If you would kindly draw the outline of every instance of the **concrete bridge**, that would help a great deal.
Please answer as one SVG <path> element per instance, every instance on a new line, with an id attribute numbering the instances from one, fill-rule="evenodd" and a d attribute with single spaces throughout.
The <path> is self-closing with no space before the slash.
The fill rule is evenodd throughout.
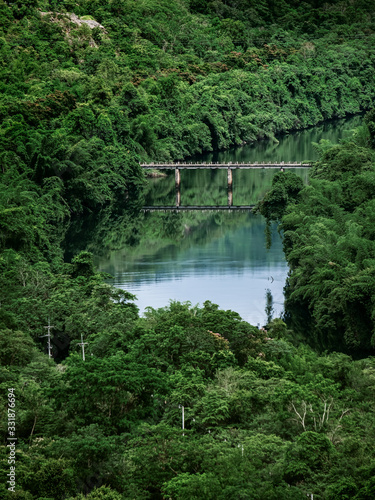
<path id="1" fill-rule="evenodd" d="M 232 171 L 236 169 L 277 169 L 281 170 L 293 168 L 310 168 L 313 164 L 309 162 L 277 162 L 233 163 L 193 163 L 181 162 L 169 163 L 156 163 L 139 164 L 144 170 L 175 170 L 175 178 L 176 200 L 175 206 L 146 206 L 143 210 L 214 210 L 229 209 L 233 210 L 246 209 L 251 209 L 254 205 L 238 206 L 233 206 L 233 175 Z M 181 205 L 181 177 L 180 170 L 191 169 L 197 170 L 206 169 L 227 169 L 227 181 L 228 203 L 224 206 L 185 206 Z"/>
<path id="2" fill-rule="evenodd" d="M 244 162 L 240 163 L 240 162 L 235 163 L 231 162 L 227 163 L 195 163 L 193 162 L 189 163 L 185 162 L 165 163 L 158 163 L 139 164 L 144 169 L 166 170 L 187 169 L 255 169 L 270 168 L 274 169 L 293 168 L 308 168 L 312 166 L 312 163 L 308 162 L 256 162 L 252 163 Z"/>

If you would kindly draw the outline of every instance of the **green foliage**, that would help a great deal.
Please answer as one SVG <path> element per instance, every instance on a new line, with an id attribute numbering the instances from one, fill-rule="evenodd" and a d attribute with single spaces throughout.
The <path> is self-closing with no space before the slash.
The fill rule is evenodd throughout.
<path id="1" fill-rule="evenodd" d="M 33 494 L 39 497 L 62 499 L 75 491 L 75 482 L 74 471 L 69 462 L 62 459 L 53 459 L 45 460 L 41 459 L 35 461 L 25 477 L 21 479 L 21 484 Z"/>
<path id="2" fill-rule="evenodd" d="M 84 362 L 78 354 L 71 354 L 63 365 L 56 365 L 35 351 L 25 350 L 24 335 L 14 345 L 14 364 L 4 367 L 2 387 L 13 385 L 17 396 L 17 428 L 22 452 L 17 458 L 20 487 L 35 496 L 82 498 L 83 492 L 94 498 L 108 498 L 146 497 L 152 494 L 172 494 L 180 498 L 203 497 L 209 490 L 216 499 L 249 494 L 254 498 L 302 498 L 307 488 L 318 493 L 327 485 L 336 483 L 337 468 L 350 466 L 352 477 L 365 477 L 363 490 L 371 488 L 368 471 L 355 472 L 362 457 L 367 457 L 366 446 L 373 450 L 373 397 L 375 387 L 374 366 L 371 360 L 353 362 L 349 357 L 338 353 L 320 356 L 305 347 L 295 348 L 283 338 L 288 335 L 286 325 L 280 320 L 272 320 L 268 332 L 259 331 L 257 348 L 247 354 L 247 363 L 243 368 L 219 366 L 215 360 L 219 352 L 232 352 L 225 337 L 209 334 L 207 324 L 226 334 L 237 325 L 246 326 L 232 311 L 223 311 L 209 301 L 201 308 L 172 302 L 168 309 L 150 310 L 147 317 L 128 322 L 121 341 L 103 333 L 88 336 L 97 347 L 95 357 L 88 354 Z M 181 429 L 181 405 L 184 405 L 185 427 L 183 436 Z M 94 307 L 108 309 L 111 300 L 105 299 Z M 99 343 L 109 338 L 112 344 L 101 351 Z M 247 334 L 251 339 L 256 330 L 248 324 Z M 51 482 L 51 473 L 58 473 L 60 480 Z M 84 280 L 93 280 L 91 273 Z"/>
<path id="3" fill-rule="evenodd" d="M 367 145 L 373 149 L 375 148 L 375 112 L 374 110 L 370 110 L 365 116 L 364 121 L 364 123 L 367 128 L 368 133 L 369 137 L 368 138 Z"/>
<path id="4" fill-rule="evenodd" d="M 303 187 L 303 182 L 301 178 L 292 172 L 281 172 L 274 175 L 272 182 L 272 188 L 254 208 L 254 213 L 259 213 L 266 218 L 266 228 L 265 232 L 266 240 L 266 245 L 268 249 L 271 247 L 271 222 L 280 222 L 288 205 L 294 203 L 298 198 L 299 193 Z"/>
<path id="5" fill-rule="evenodd" d="M 88 252 L 82 252 L 72 260 L 73 268 L 72 276 L 75 278 L 79 277 L 83 277 L 88 279 L 94 276 L 94 269 L 92 259 L 92 255 Z"/>
<path id="6" fill-rule="evenodd" d="M 74 497 L 74 500 L 85 500 L 83 499 L 92 500 L 123 500 L 124 496 L 113 490 L 109 487 L 105 486 L 101 486 L 96 488 L 87 495 L 82 494 Z M 73 498 L 68 499 L 73 500 Z"/>
<path id="7" fill-rule="evenodd" d="M 266 218 L 268 222 L 280 222 L 281 219 L 285 212 L 287 205 L 295 202 L 298 198 L 299 193 L 303 187 L 303 182 L 301 178 L 292 172 L 281 172 L 274 175 L 272 182 L 272 188 L 258 205 L 255 209 L 255 211 L 261 213 Z"/>
<path id="8" fill-rule="evenodd" d="M 316 471 L 328 470 L 330 463 L 330 459 L 335 450 L 332 444 L 326 437 L 314 432 L 309 431 L 303 433 L 289 449 L 286 454 L 287 464 L 284 473 L 288 483 L 295 484 L 307 479 Z"/>
<path id="9" fill-rule="evenodd" d="M 235 312 L 222 310 L 207 300 L 202 307 L 172 302 L 168 307 L 149 311 L 140 319 L 133 295 L 109 286 L 96 271 L 84 241 L 78 244 L 70 263 L 64 262 L 61 246 L 72 217 L 76 226 L 85 225 L 87 216 L 113 223 L 111 236 L 103 236 L 104 223 L 96 225 L 96 241 L 137 242 L 143 218 L 133 216 L 141 205 L 145 178 L 138 162 L 146 160 L 175 160 L 194 154 L 274 137 L 277 133 L 305 128 L 322 120 L 370 109 L 374 96 L 374 16 L 369 2 L 263 1 L 212 2 L 142 1 L 37 0 L 0 2 L 0 252 L 1 434 L 6 443 L 7 388 L 13 387 L 16 396 L 17 462 L 17 492 L 13 494 L 0 484 L 0 497 L 32 499 L 208 498 L 299 499 L 311 492 L 322 498 L 374 498 L 373 476 L 375 367 L 373 358 L 355 361 L 341 352 L 319 355 L 297 342 L 295 333 L 280 319 L 272 319 L 272 304 L 269 298 L 267 331 L 248 324 Z M 319 143 L 320 158 L 308 187 L 287 171 L 275 175 L 271 191 L 257 208 L 269 221 L 281 221 L 286 255 L 291 269 L 287 287 L 287 304 L 312 344 L 359 354 L 374 352 L 374 186 L 373 158 L 375 122 L 372 110 L 351 140 L 334 147 Z M 184 222 L 176 216 L 161 214 L 159 227 L 148 228 L 148 237 L 180 241 Z M 45 327 L 51 320 L 53 361 L 46 356 Z M 2 476 L 8 472 L 8 449 L 0 448 Z M 79 354 L 81 335 L 86 346 L 86 361 Z M 181 430 L 182 405 L 185 412 L 185 430 Z"/>
<path id="10" fill-rule="evenodd" d="M 32 359 L 35 349 L 35 345 L 30 337 L 19 331 L 1 330 L 0 333 L 0 362 L 2 366 L 25 366 Z"/>
<path id="11" fill-rule="evenodd" d="M 284 210 L 281 227 L 284 234 L 284 247 L 291 270 L 287 285 L 287 303 L 290 310 L 296 311 L 295 319 L 305 310 L 305 333 L 310 342 L 321 348 L 344 349 L 348 352 L 370 351 L 374 328 L 373 321 L 374 317 L 372 300 L 374 287 L 372 257 L 374 249 L 372 231 L 368 229 L 367 219 L 371 219 L 374 175 L 373 150 L 354 143 L 353 139 L 322 151 L 320 160 L 316 163 L 309 186 L 303 188 L 296 199 L 289 202 Z M 298 304 L 299 313 L 295 310 Z"/>
<path id="12" fill-rule="evenodd" d="M 163 488 L 163 494 L 171 498 L 185 499 L 186 500 L 194 498 L 206 498 L 212 500 L 218 498 L 221 493 L 221 486 L 218 478 L 217 478 L 212 474 L 207 473 L 199 474 L 182 473 L 177 476 L 166 483 Z"/>

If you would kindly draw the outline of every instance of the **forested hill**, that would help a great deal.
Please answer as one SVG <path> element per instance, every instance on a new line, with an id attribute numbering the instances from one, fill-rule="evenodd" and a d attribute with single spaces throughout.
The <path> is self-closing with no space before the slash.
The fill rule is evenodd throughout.
<path id="1" fill-rule="evenodd" d="M 372 500 L 375 496 L 375 360 L 363 355 L 373 352 L 374 298 L 374 111 L 350 140 L 340 146 L 318 145 L 320 156 L 310 185 L 305 187 L 290 173 L 276 174 L 273 188 L 258 208 L 270 220 L 278 220 L 284 230 L 284 248 L 291 267 L 287 293 L 288 309 L 299 329 L 326 353 L 318 354 L 278 317 L 261 330 L 243 321 L 236 312 L 221 310 L 208 300 L 201 306 L 173 302 L 140 318 L 132 294 L 109 286 L 94 268 L 90 252 L 82 252 L 66 264 L 60 248 L 70 219 L 114 215 L 116 232 L 134 245 L 139 229 L 137 215 L 145 182 L 139 160 L 170 160 L 270 137 L 284 131 L 303 128 L 323 120 L 368 110 L 374 105 L 375 17 L 372 0 L 312 1 L 87 0 L 30 0 L 0 3 L 0 433 L 0 498 L 27 500 L 192 500 L 250 499 L 255 500 L 341 499 Z M 46 355 L 46 323 L 52 329 L 52 360 Z M 161 218 L 161 231 L 172 235 L 175 219 Z M 84 361 L 79 353 L 81 338 L 89 343 Z M 185 430 L 180 431 L 183 410 Z M 95 235 L 100 241 L 102 224 Z"/>
<path id="2" fill-rule="evenodd" d="M 34 0 L 7 2 L 0 0 L 0 178 L 1 186 L 0 203 L 4 206 L 1 245 L 19 250 L 32 247 L 45 250 L 57 236 L 51 228 L 73 214 L 95 211 L 120 199 L 131 205 L 139 198 L 144 180 L 138 165 L 139 160 L 173 160 L 204 151 L 224 148 L 315 124 L 319 121 L 369 109 L 374 98 L 375 24 L 373 2 L 356 0 L 335 2 L 260 1 L 214 2 L 159 0 L 130 1 L 50 1 Z"/>
<path id="3" fill-rule="evenodd" d="M 90 206 L 102 203 L 110 197 L 102 184 L 119 189 L 118 172 L 131 167 L 133 158 L 172 159 L 274 135 L 282 131 L 302 128 L 332 117 L 342 117 L 368 108 L 374 97 L 374 2 L 360 1 L 320 2 L 267 1 L 198 2 L 159 0 L 102 2 L 98 1 L 51 1 L 5 2 L 0 2 L 2 81 L 1 109 L 3 149 L 17 152 L 17 158 L 5 156 L 3 169 L 15 164 L 32 171 L 34 181 L 56 175 L 64 180 L 68 196 L 74 197 L 74 189 L 95 189 L 81 197 Z M 105 170 L 94 176 L 89 162 L 105 164 Z M 69 173 L 60 165 L 63 160 L 70 163 Z M 70 201 L 71 209 L 78 210 L 81 204 Z M 114 165 L 113 154 L 118 158 L 118 165 Z"/>

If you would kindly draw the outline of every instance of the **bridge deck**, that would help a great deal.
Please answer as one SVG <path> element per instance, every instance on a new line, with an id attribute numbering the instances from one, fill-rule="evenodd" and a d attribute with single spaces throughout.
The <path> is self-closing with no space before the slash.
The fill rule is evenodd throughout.
<path id="1" fill-rule="evenodd" d="M 273 162 L 253 163 L 181 163 L 177 162 L 175 163 L 161 163 L 139 164 L 144 169 L 153 169 L 157 170 L 168 169 L 255 169 L 272 168 L 276 169 L 287 168 L 310 168 L 313 163 L 305 162 L 285 162 L 277 163 Z"/>

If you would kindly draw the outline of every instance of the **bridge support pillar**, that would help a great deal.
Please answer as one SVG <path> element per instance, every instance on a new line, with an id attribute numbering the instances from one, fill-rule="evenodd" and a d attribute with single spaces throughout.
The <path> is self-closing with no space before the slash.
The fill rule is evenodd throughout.
<path id="1" fill-rule="evenodd" d="M 181 203 L 181 196 L 180 187 L 181 183 L 180 170 L 181 169 L 177 168 L 175 170 L 175 182 L 176 200 L 176 207 L 179 207 Z"/>
<path id="2" fill-rule="evenodd" d="M 228 207 L 229 207 L 233 206 L 233 195 L 232 186 L 233 182 L 232 169 L 230 168 L 228 168 L 227 175 L 228 173 L 227 177 L 228 181 L 227 182 L 228 202 Z"/>

